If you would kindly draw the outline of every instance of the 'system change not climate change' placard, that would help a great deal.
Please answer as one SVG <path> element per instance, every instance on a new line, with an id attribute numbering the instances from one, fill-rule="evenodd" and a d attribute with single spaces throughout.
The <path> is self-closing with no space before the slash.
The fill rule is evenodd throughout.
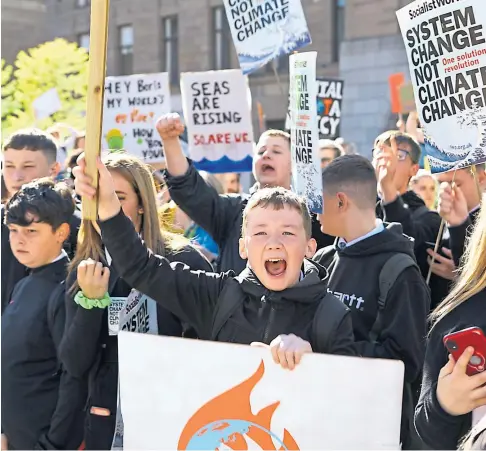
<path id="1" fill-rule="evenodd" d="M 293 189 L 300 195 L 306 198 L 310 209 L 316 213 L 322 213 L 323 203 L 321 171 L 318 150 L 318 134 L 316 118 L 317 114 L 317 106 L 315 100 L 317 91 L 316 76 L 316 62 L 317 52 L 308 52 L 290 55 L 290 95 L 291 141 Z"/>
<path id="2" fill-rule="evenodd" d="M 107 77 L 105 83 L 102 142 L 102 149 L 111 151 L 124 150 L 128 153 L 136 156 L 147 163 L 156 163 L 164 161 L 163 146 L 155 128 L 156 119 L 161 115 L 170 113 L 171 108 L 169 84 L 167 73 L 156 73 L 125 76 Z"/>
<path id="3" fill-rule="evenodd" d="M 486 2 L 482 0 L 444 0 L 426 1 L 420 0 L 410 4 L 398 11 L 397 15 L 407 52 L 417 107 L 422 125 L 425 132 L 425 147 L 432 172 L 442 172 L 472 165 L 486 160 Z"/>
<path id="4" fill-rule="evenodd" d="M 197 169 L 215 173 L 234 172 L 247 172 L 252 170 L 253 134 L 251 115 L 251 97 L 247 79 L 240 70 L 226 70 L 203 72 L 185 73 L 181 74 L 181 85 L 183 110 L 188 132 L 189 153 Z"/>
<path id="5" fill-rule="evenodd" d="M 253 72 L 274 59 L 297 50 L 312 42 L 300 0 L 224 0 L 225 10 L 242 71 L 246 74 Z"/>

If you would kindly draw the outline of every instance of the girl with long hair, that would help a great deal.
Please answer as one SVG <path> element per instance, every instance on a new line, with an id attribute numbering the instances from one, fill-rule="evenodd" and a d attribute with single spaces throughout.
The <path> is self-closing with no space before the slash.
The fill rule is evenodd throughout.
<path id="1" fill-rule="evenodd" d="M 456 363 L 448 353 L 443 343 L 443 338 L 451 333 L 475 326 L 481 328 L 486 334 L 486 207 L 484 203 L 473 231 L 468 241 L 459 276 L 453 289 L 443 302 L 431 314 L 432 326 L 428 339 L 420 399 L 415 412 L 415 424 L 417 431 L 425 444 L 434 449 L 457 449 L 458 444 L 474 423 L 483 415 L 486 404 L 486 371 L 472 376 L 466 374 L 467 365 L 474 352 L 468 348 Z"/>
<path id="2" fill-rule="evenodd" d="M 113 316 L 110 306 L 127 298 L 132 288 L 118 276 L 109 255 L 105 250 L 96 224 L 89 221 L 83 221 L 79 235 L 77 253 L 70 265 L 66 286 L 66 328 L 60 351 L 61 358 L 67 370 L 75 376 L 88 378 L 89 394 L 87 406 L 86 439 L 86 449 L 111 449 L 116 423 L 118 376 L 118 353 L 116 332 L 113 332 Z M 111 154 L 103 159 L 112 176 L 123 211 L 133 222 L 137 231 L 148 247 L 172 261 L 180 261 L 195 270 L 211 271 L 211 267 L 207 260 L 183 237 L 161 230 L 156 203 L 156 192 L 153 177 L 147 166 L 135 157 L 125 154 Z M 108 305 L 88 306 L 79 301 L 78 267 L 91 259 L 111 269 L 108 285 Z M 178 318 L 157 305 L 157 325 L 159 335 L 183 336 L 183 327 Z"/>

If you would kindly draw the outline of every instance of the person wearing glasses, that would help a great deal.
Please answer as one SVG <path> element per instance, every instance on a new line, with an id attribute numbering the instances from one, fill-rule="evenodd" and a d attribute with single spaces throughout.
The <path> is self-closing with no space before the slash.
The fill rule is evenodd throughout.
<path id="1" fill-rule="evenodd" d="M 319 142 L 319 147 L 321 163 L 321 169 L 323 169 L 329 165 L 333 160 L 339 157 L 344 154 L 344 150 L 342 146 L 334 141 L 329 139 L 320 139 Z"/>
<path id="2" fill-rule="evenodd" d="M 389 223 L 393 222 L 402 224 L 404 234 L 414 238 L 414 244 L 415 256 L 425 278 L 429 270 L 427 248 L 427 243 L 435 243 L 440 227 L 441 219 L 437 212 L 431 211 L 424 202 L 413 190 L 409 189 L 410 181 L 418 172 L 421 150 L 419 143 L 409 134 L 397 131 L 387 131 L 376 138 L 373 153 L 373 164 L 377 173 L 379 200 L 377 206 L 377 217 Z"/>

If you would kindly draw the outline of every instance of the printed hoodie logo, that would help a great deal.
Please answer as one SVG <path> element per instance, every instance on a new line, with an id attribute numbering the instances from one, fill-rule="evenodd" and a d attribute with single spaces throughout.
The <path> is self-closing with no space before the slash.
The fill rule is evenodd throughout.
<path id="1" fill-rule="evenodd" d="M 333 291 L 327 288 L 328 293 L 332 294 L 336 297 L 349 308 L 353 308 L 360 311 L 364 311 L 364 305 L 365 301 L 360 295 L 359 297 L 354 294 L 348 294 L 336 291 Z"/>

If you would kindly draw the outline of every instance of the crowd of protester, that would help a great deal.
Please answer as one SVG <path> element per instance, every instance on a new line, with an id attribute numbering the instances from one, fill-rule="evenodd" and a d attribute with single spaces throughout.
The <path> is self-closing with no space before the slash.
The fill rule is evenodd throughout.
<path id="1" fill-rule="evenodd" d="M 159 171 L 124 151 L 104 155 L 98 160 L 99 188 L 93 188 L 84 160 L 84 134 L 68 128 L 68 139 L 61 139 L 64 124 L 44 132 L 36 129 L 21 130 L 6 139 L 3 146 L 1 227 L 2 231 L 1 300 L 2 320 L 1 367 L 2 449 L 111 449 L 116 424 L 118 388 L 118 336 L 110 329 L 108 309 L 116 299 L 126 299 L 134 288 L 157 301 L 157 331 L 161 335 L 246 344 L 261 342 L 270 346 L 274 361 L 290 371 L 310 352 L 400 360 L 405 367 L 400 438 L 402 449 L 485 449 L 486 372 L 470 376 L 466 371 L 474 350 L 468 348 L 456 362 L 443 345 L 445 335 L 474 326 L 486 331 L 486 207 L 480 207 L 486 188 L 485 164 L 433 176 L 423 165 L 423 140 L 415 112 L 404 122 L 376 137 L 371 161 L 359 154 L 355 146 L 340 139 L 319 141 L 325 211 L 319 215 L 310 214 L 304 199 L 292 193 L 290 135 L 282 130 L 266 130 L 258 139 L 253 160 L 254 186 L 244 193 L 239 174 L 209 174 L 199 171 L 183 153 L 179 137 L 185 129 L 176 113 L 161 117 L 155 125 L 165 148 L 165 170 Z M 98 197 L 98 221 L 81 220 L 80 199 Z"/>

